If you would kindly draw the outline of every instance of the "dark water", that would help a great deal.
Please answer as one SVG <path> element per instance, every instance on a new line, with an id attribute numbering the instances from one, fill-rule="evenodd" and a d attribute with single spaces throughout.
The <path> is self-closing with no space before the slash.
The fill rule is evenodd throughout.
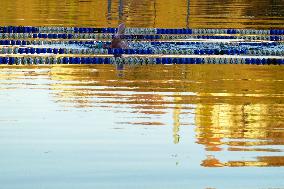
<path id="1" fill-rule="evenodd" d="M 80 1 L 76 0 L 66 1 L 58 1 L 54 0 L 44 1 L 35 0 L 19 1 L 2 0 L 0 8 L 0 25 L 32 25 L 41 26 L 46 25 L 59 26 L 81 26 L 104 27 L 115 27 L 120 22 L 124 22 L 130 27 L 179 27 L 202 28 L 252 28 L 256 29 L 261 28 L 283 28 L 284 22 L 284 0 L 233 0 L 229 1 L 225 0 L 176 0 L 172 1 L 168 0 L 106 0 Z"/>

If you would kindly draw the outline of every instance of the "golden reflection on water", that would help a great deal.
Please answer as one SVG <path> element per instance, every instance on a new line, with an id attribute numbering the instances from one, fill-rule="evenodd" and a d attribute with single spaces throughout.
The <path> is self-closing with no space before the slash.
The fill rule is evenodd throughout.
<path id="1" fill-rule="evenodd" d="M 202 166 L 207 167 L 222 167 L 226 166 L 231 167 L 269 167 L 275 167 L 284 166 L 284 156 L 269 156 L 257 157 L 257 161 L 228 161 L 227 163 L 223 163 L 221 162 L 213 156 L 208 156 L 201 164 Z"/>
<path id="2" fill-rule="evenodd" d="M 160 116 L 172 113 L 172 129 L 173 143 L 177 144 L 182 140 L 188 140 L 187 136 L 180 136 L 180 128 L 186 126 L 193 126 L 195 130 L 195 142 L 203 146 L 209 155 L 200 165 L 207 167 L 219 167 L 228 166 L 232 167 L 245 166 L 284 166 L 283 148 L 284 144 L 284 92 L 283 67 L 279 66 L 208 65 L 176 65 L 166 66 L 162 65 L 128 66 L 118 70 L 115 66 L 109 65 L 68 65 L 62 66 L 56 65 L 54 66 L 30 67 L 20 66 L 2 67 L 0 73 L 1 91 L 13 86 L 13 81 L 24 81 L 25 87 L 29 82 L 24 79 L 30 78 L 34 79 L 43 78 L 47 79 L 46 89 L 51 92 L 54 102 L 64 107 L 73 107 L 82 109 L 95 108 L 101 108 L 119 113 L 126 112 L 128 117 L 123 120 L 134 117 L 134 121 L 119 122 L 115 124 L 122 125 L 128 124 L 138 126 L 142 125 L 146 127 L 155 126 L 171 126 L 166 122 Z M 221 151 L 229 153 L 253 153 L 254 160 L 231 160 L 232 156 L 228 156 L 228 161 L 222 161 L 213 155 Z M 39 87 L 44 84 L 34 84 L 29 87 Z M 194 117 L 194 122 L 190 122 L 186 117 Z M 21 87 L 16 85 L 15 89 Z"/>
<path id="3" fill-rule="evenodd" d="M 252 1 L 246 0 L 235 1 L 207 0 L 177 0 L 173 1 L 167 0 L 111 0 L 81 1 L 78 0 L 64 1 L 51 0 L 47 1 L 40 1 L 28 0 L 24 1 L 16 0 L 12 1 L 8 0 L 2 0 L 0 10 L 0 25 L 28 25 L 45 26 L 49 25 L 58 26 L 81 26 L 104 27 L 113 27 L 117 26 L 118 22 L 124 22 L 131 27 L 179 27 L 204 28 L 283 28 L 284 22 L 284 4 L 283 0 L 276 0 L 272 1 L 262 0 L 256 0 Z"/>

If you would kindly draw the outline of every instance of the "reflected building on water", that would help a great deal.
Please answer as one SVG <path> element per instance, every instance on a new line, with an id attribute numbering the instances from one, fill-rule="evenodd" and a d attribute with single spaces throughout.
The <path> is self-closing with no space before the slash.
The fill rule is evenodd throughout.
<path id="1" fill-rule="evenodd" d="M 284 145 L 283 120 L 283 98 L 276 96 L 281 93 L 281 83 L 272 81 L 280 79 L 280 72 L 274 72 L 267 76 L 263 82 L 256 82 L 259 78 L 248 68 L 241 69 L 239 74 L 232 73 L 230 66 L 225 67 L 212 71 L 211 67 L 171 67 L 164 69 L 148 66 L 127 67 L 123 70 L 118 70 L 113 66 L 106 65 L 104 68 L 96 69 L 96 66 L 76 66 L 76 69 L 71 66 L 65 67 L 51 67 L 50 78 L 55 81 L 51 88 L 57 103 L 73 105 L 79 108 L 94 108 L 95 106 L 108 107 L 112 112 L 125 105 L 130 108 L 129 115 L 134 121 L 127 123 L 135 125 L 168 125 L 160 121 L 160 116 L 172 113 L 173 143 L 178 144 L 181 138 L 179 132 L 180 128 L 186 125 L 187 121 L 181 115 L 186 113 L 186 105 L 191 104 L 195 105 L 193 109 L 196 139 L 196 143 L 203 145 L 209 154 L 214 154 L 220 151 L 249 153 L 254 152 L 265 152 L 270 153 L 284 151 L 280 148 Z M 222 162 L 210 155 L 201 165 L 208 166 L 213 165 L 238 166 L 259 165 L 275 165 L 277 160 L 281 165 L 282 157 L 258 157 L 256 162 L 250 161 L 244 162 L 232 161 Z M 139 121 L 139 117 L 144 118 L 148 116 L 149 122 Z M 123 75 L 118 78 L 117 73 L 122 71 Z M 265 83 L 269 88 L 262 88 Z M 243 75 L 243 79 L 239 79 L 239 75 Z M 186 136 L 182 136 L 182 140 L 186 140 Z"/>
<path id="2" fill-rule="evenodd" d="M 214 166 L 283 166 L 283 160 L 282 156 L 274 156 L 273 152 L 278 154 L 283 151 L 284 139 L 283 126 L 283 102 L 281 81 L 281 71 L 276 70 L 261 78 L 249 67 L 241 67 L 238 73 L 234 72 L 231 65 L 223 65 L 217 68 L 209 65 L 205 67 L 197 66 L 172 66 L 168 67 L 150 66 L 127 66 L 122 70 L 116 70 L 115 66 L 107 65 L 98 67 L 94 66 L 76 66 L 76 70 L 71 65 L 64 67 L 55 66 L 51 68 L 50 77 L 55 81 L 51 88 L 56 102 L 82 108 L 95 108 L 96 106 L 108 108 L 109 111 L 118 111 L 122 109 L 128 112 L 127 116 L 131 121 L 122 123 L 134 125 L 163 125 L 172 127 L 173 143 L 178 144 L 180 140 L 186 140 L 188 136 L 180 136 L 179 131 L 181 127 L 195 125 L 196 143 L 202 145 L 209 156 L 200 164 L 207 167 Z M 216 155 L 220 151 L 228 153 L 262 154 L 267 152 L 267 156 L 256 157 L 256 161 L 234 161 L 229 159 L 222 163 Z M 161 120 L 162 115 L 173 118 L 171 126 Z M 187 118 L 194 116 L 194 123 L 190 124 Z M 117 71 L 124 73 L 117 77 Z M 194 105 L 189 108 L 188 105 Z"/>

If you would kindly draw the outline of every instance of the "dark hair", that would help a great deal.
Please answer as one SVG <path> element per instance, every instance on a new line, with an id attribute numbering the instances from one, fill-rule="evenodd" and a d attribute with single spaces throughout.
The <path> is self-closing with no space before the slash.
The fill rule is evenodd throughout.
<path id="1" fill-rule="evenodd" d="M 118 48 L 118 45 L 121 41 L 121 39 L 117 38 L 113 38 L 113 41 L 112 39 L 110 47 L 113 48 Z"/>

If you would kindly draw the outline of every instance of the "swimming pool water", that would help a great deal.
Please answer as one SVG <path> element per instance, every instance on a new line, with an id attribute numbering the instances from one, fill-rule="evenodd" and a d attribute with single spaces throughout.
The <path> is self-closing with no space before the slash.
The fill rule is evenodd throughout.
<path id="1" fill-rule="evenodd" d="M 0 65 L 0 188 L 10 189 L 25 188 L 33 189 L 44 188 L 60 189 L 123 188 L 176 188 L 257 189 L 284 188 L 284 112 L 284 94 L 283 66 L 275 65 L 125 65 Z M 249 1 L 140 1 L 71 1 L 67 2 L 49 1 L 44 2 L 26 1 L 3 1 L 0 13 L 0 25 L 115 27 L 120 21 L 124 21 L 130 27 L 159 27 L 222 28 L 247 28 L 260 29 L 283 28 L 283 1 Z M 277 47 L 279 51 L 283 50 L 283 44 L 279 43 Z M 173 44 L 164 46 L 176 48 L 180 45 Z M 84 48 L 73 44 L 68 47 Z"/>

